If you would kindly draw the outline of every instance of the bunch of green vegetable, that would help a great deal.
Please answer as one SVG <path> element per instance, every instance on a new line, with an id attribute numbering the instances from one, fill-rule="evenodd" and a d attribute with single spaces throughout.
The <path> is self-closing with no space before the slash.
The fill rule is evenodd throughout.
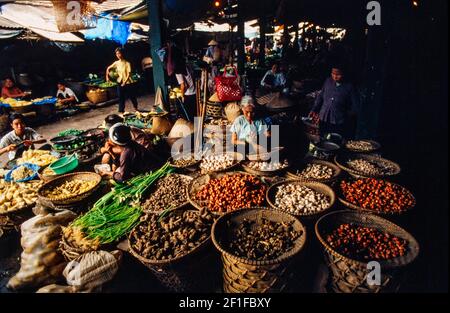
<path id="1" fill-rule="evenodd" d="M 98 241 L 102 244 L 108 244 L 116 242 L 132 230 L 139 222 L 142 211 L 140 204 L 145 192 L 159 179 L 173 172 L 173 168 L 168 163 L 160 169 L 147 175 L 141 175 L 123 184 L 117 184 L 113 190 L 98 201 L 88 213 L 75 220 L 70 227 L 78 228 L 82 231 L 87 239 L 94 241 Z"/>
<path id="2" fill-rule="evenodd" d="M 98 85 L 99 88 L 104 88 L 102 89 L 110 88 L 118 86 L 119 85 L 115 82 L 111 82 L 111 81 L 109 82 L 104 82 Z"/>
<path id="3" fill-rule="evenodd" d="M 77 136 L 79 136 L 84 132 L 79 130 L 73 129 L 68 129 L 64 131 L 63 131 L 58 134 L 58 137 Z"/>

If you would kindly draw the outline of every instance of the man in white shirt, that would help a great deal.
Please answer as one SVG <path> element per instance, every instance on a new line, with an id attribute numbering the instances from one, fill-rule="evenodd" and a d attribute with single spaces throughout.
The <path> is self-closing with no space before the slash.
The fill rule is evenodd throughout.
<path id="1" fill-rule="evenodd" d="M 79 101 L 75 93 L 70 88 L 66 87 L 65 83 L 63 82 L 59 82 L 57 86 L 58 86 L 58 89 L 56 97 L 58 98 L 60 103 L 63 104 L 70 105 L 79 103 Z"/>
<path id="2" fill-rule="evenodd" d="M 183 100 L 184 106 L 187 112 L 189 120 L 193 121 L 196 114 L 196 88 L 192 73 L 187 65 L 184 72 L 176 73 L 176 78 L 180 86 L 181 92 L 183 95 Z"/>

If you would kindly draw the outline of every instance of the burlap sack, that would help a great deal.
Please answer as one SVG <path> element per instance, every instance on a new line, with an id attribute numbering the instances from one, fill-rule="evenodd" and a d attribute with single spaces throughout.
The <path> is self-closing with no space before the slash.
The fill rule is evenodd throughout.
<path id="1" fill-rule="evenodd" d="M 241 115 L 241 110 L 240 105 L 236 102 L 230 102 L 225 108 L 225 113 L 228 121 L 232 124 L 235 120 L 235 119 Z"/>

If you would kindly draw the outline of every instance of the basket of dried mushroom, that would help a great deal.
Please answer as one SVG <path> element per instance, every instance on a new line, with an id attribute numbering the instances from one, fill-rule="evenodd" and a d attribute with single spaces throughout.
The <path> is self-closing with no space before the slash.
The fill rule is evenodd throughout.
<path id="1" fill-rule="evenodd" d="M 297 163 L 291 170 L 287 172 L 287 178 L 297 180 L 301 179 L 304 180 L 309 180 L 318 182 L 323 183 L 331 183 L 335 181 L 341 176 L 342 170 L 336 165 L 330 162 L 319 160 L 311 160 Z"/>
<path id="2" fill-rule="evenodd" d="M 212 229 L 212 240 L 217 250 L 222 254 L 223 268 L 223 289 L 225 293 L 266 293 L 283 292 L 288 286 L 291 276 L 290 268 L 304 247 L 306 240 L 306 232 L 304 227 L 298 219 L 286 213 L 260 208 L 253 208 L 228 213 L 217 220 Z"/>
<path id="3" fill-rule="evenodd" d="M 168 210 L 161 214 L 148 214 L 142 218 L 140 224 L 129 234 L 130 253 L 151 271 L 162 284 L 169 289 L 176 292 L 192 292 L 207 291 L 212 281 L 210 271 L 213 271 L 214 257 L 211 242 L 211 228 L 214 221 L 214 216 L 206 210 L 194 210 L 188 207 L 172 210 Z"/>
<path id="4" fill-rule="evenodd" d="M 389 177 L 398 175 L 401 171 L 401 167 L 396 163 L 392 161 L 382 158 L 378 156 L 362 154 L 350 155 L 352 154 L 343 154 L 335 157 L 335 163 L 342 169 L 347 172 L 351 175 L 358 178 L 363 177 L 381 178 L 385 177 Z"/>

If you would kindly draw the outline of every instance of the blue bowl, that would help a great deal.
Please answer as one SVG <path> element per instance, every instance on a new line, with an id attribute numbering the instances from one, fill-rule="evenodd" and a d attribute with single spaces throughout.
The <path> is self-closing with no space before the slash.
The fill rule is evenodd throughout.
<path id="1" fill-rule="evenodd" d="M 16 166 L 6 174 L 5 179 L 6 182 L 15 182 L 19 183 L 26 182 L 34 180 L 38 178 L 38 172 L 40 169 L 40 167 L 34 164 L 27 163 L 20 165 Z M 14 171 L 22 166 L 26 167 L 32 170 L 34 174 L 24 179 L 16 181 L 13 179 L 12 174 Z"/>

